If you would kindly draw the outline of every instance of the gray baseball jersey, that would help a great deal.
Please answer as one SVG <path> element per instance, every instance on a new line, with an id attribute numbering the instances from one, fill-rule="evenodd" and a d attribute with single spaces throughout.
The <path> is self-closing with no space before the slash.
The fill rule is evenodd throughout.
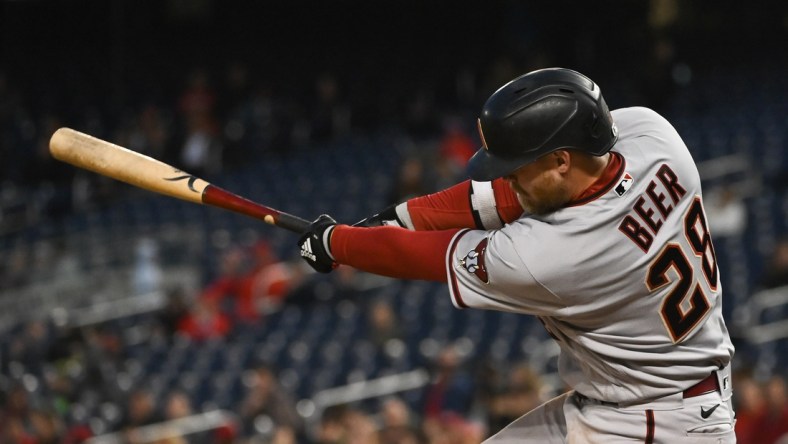
<path id="1" fill-rule="evenodd" d="M 648 108 L 632 107 L 611 112 L 620 132 L 612 153 L 622 162 L 608 185 L 595 195 L 545 216 L 525 216 L 495 231 L 462 230 L 454 237 L 446 254 L 450 293 L 454 306 L 500 310 L 537 315 L 560 345 L 559 372 L 564 382 L 588 397 L 616 403 L 633 403 L 678 393 L 729 363 L 734 352 L 722 315 L 722 290 L 714 251 L 703 207 L 699 175 L 690 154 L 675 129 L 662 117 Z"/>

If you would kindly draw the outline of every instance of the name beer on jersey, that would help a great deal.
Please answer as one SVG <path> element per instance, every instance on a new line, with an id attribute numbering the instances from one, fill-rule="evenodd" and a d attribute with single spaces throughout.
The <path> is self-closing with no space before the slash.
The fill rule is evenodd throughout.
<path id="1" fill-rule="evenodd" d="M 671 213 L 678 202 L 686 193 L 685 188 L 679 183 L 676 175 L 667 164 L 663 164 L 656 173 L 656 177 L 648 183 L 645 193 L 638 198 L 631 213 L 624 217 L 618 228 L 624 234 L 644 251 L 648 252 L 655 236 L 662 226 L 664 221 Z M 667 201 L 669 196 L 671 201 Z"/>

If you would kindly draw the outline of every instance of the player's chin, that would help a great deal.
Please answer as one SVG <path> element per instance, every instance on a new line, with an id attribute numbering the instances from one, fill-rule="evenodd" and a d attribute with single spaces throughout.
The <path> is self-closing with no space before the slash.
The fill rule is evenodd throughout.
<path id="1" fill-rule="evenodd" d="M 520 203 L 524 210 L 530 214 L 544 216 L 556 212 L 567 205 L 568 201 L 564 199 L 554 199 L 530 200 L 520 199 Z"/>
<path id="2" fill-rule="evenodd" d="M 531 208 L 531 206 L 529 202 L 522 194 L 518 193 L 516 193 L 516 197 L 518 202 L 525 212 L 532 213 Z"/>

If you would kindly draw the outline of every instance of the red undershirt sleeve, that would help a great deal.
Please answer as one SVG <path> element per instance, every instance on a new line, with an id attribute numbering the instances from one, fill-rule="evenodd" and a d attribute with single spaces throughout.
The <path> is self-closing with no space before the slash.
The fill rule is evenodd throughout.
<path id="1" fill-rule="evenodd" d="M 502 221 L 508 224 L 520 218 L 524 211 L 518 200 L 516 195 L 504 179 L 497 179 L 492 182 L 492 187 L 494 192 L 498 213 Z"/>
<path id="2" fill-rule="evenodd" d="M 474 219 L 470 206 L 469 196 L 471 181 L 467 180 L 456 185 L 435 193 L 410 199 L 407 204 L 407 209 L 416 231 L 429 230 L 440 230 L 450 228 L 477 228 Z"/>
<path id="3" fill-rule="evenodd" d="M 452 239 L 459 229 L 435 231 L 412 231 L 397 227 L 385 226 L 369 228 L 354 227 L 338 224 L 332 232 L 330 242 L 332 254 L 338 263 L 348 265 L 361 270 L 380 275 L 402 279 L 447 282 L 446 267 L 446 252 Z"/>
<path id="4" fill-rule="evenodd" d="M 480 208 L 474 208 L 472 202 L 472 183 L 469 179 L 439 192 L 407 200 L 407 209 L 415 230 L 442 230 L 452 228 L 464 228 L 489 229 L 494 227 L 484 227 L 479 216 Z M 492 205 L 502 223 L 509 223 L 519 218 L 523 211 L 514 193 L 504 179 L 497 179 L 491 182 L 492 195 L 488 205 Z"/>

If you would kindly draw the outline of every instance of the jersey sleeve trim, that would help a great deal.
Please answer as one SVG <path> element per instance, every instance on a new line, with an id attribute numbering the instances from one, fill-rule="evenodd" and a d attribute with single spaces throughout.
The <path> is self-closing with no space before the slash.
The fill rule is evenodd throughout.
<path id="1" fill-rule="evenodd" d="M 455 307 L 459 309 L 469 308 L 468 306 L 462 299 L 459 289 L 457 278 L 453 264 L 454 262 L 454 254 L 457 246 L 461 238 L 471 230 L 465 229 L 457 232 L 450 242 L 447 252 L 446 260 L 447 280 L 449 284 L 449 289 L 452 302 Z"/>

